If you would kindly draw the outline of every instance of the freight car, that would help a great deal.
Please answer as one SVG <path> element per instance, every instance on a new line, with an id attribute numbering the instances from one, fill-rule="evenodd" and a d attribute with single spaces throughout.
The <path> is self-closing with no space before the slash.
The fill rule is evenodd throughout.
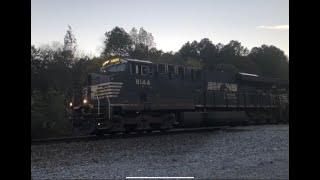
<path id="1" fill-rule="evenodd" d="M 104 62 L 99 72 L 88 74 L 87 86 L 84 90 L 81 104 L 76 104 L 75 99 L 70 102 L 71 116 L 75 132 L 82 134 L 99 134 L 132 131 L 139 131 L 166 130 L 178 127 L 183 128 L 223 125 L 254 124 L 288 122 L 289 103 L 288 98 L 289 89 L 288 82 L 284 81 L 260 77 L 254 74 L 213 71 L 207 71 L 195 68 L 166 64 L 157 64 L 149 61 L 124 58 L 114 58 Z"/>

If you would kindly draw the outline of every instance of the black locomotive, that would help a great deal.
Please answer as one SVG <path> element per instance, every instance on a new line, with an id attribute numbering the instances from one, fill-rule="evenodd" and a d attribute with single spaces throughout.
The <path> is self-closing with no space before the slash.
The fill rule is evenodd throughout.
<path id="1" fill-rule="evenodd" d="M 166 64 L 156 64 L 149 61 L 124 58 L 114 58 L 104 62 L 99 72 L 89 74 L 87 85 L 83 92 L 82 104 L 76 105 L 74 98 L 70 104 L 71 114 L 75 132 L 82 134 L 100 134 L 116 132 L 135 131 L 167 130 L 177 127 L 198 127 L 222 125 L 254 124 L 288 122 L 289 103 L 288 98 L 289 89 L 288 81 L 284 81 L 260 77 L 254 74 L 213 71 L 206 71 L 195 68 Z"/>

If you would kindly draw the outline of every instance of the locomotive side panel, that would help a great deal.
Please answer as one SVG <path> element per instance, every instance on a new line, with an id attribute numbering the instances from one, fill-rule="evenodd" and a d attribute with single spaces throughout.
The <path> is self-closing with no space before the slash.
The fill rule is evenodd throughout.
<path id="1" fill-rule="evenodd" d="M 154 97 L 154 83 L 155 83 L 153 79 L 152 64 L 148 64 L 135 62 L 129 64 L 129 69 L 128 74 L 124 77 L 122 78 L 126 79 L 125 89 L 124 90 L 122 96 L 125 102 L 124 104 L 120 104 L 121 107 L 125 110 L 142 110 L 149 107 L 148 104 L 149 104 L 153 101 Z"/>
<path id="2" fill-rule="evenodd" d="M 206 72 L 205 74 L 204 84 L 205 82 L 204 89 L 205 87 L 204 92 L 206 104 L 205 107 L 212 108 L 212 107 L 217 108 L 224 108 L 237 107 L 239 102 L 237 98 L 238 94 L 238 85 L 234 80 L 234 74 L 230 73 L 214 72 Z"/>
<path id="3" fill-rule="evenodd" d="M 155 97 L 153 103 L 153 110 L 178 110 L 183 109 L 188 110 L 194 109 L 193 94 L 195 84 L 185 76 L 177 73 L 178 67 L 172 65 L 172 66 L 167 65 L 163 64 L 158 64 L 155 66 L 155 74 L 154 78 L 155 84 Z"/>

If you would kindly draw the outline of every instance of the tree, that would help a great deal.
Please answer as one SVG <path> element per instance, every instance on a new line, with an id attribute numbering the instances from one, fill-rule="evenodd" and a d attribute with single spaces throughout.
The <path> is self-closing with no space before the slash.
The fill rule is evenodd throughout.
<path id="1" fill-rule="evenodd" d="M 129 34 L 134 45 L 139 44 L 139 40 L 138 33 L 137 29 L 135 27 L 133 28 L 132 29 Z"/>
<path id="2" fill-rule="evenodd" d="M 130 51 L 130 56 L 131 58 L 140 59 L 144 59 L 155 60 L 159 58 L 162 53 L 162 51 L 158 51 L 155 47 L 154 39 L 151 33 L 149 33 L 141 27 L 138 34 L 137 28 L 133 27 L 129 34 L 133 44 L 132 49 L 131 53 Z"/>
<path id="3" fill-rule="evenodd" d="M 130 51 L 130 56 L 131 58 L 140 59 L 147 59 L 149 51 L 148 50 L 148 46 L 147 46 L 143 44 L 136 44 L 134 49 L 131 53 Z"/>
<path id="4" fill-rule="evenodd" d="M 235 73 L 239 72 L 238 68 L 232 64 L 225 64 L 221 63 L 223 64 L 218 64 L 215 69 L 219 71 L 226 72 L 231 72 Z"/>
<path id="5" fill-rule="evenodd" d="M 153 61 L 155 61 L 159 59 L 163 52 L 162 50 L 157 50 L 156 48 L 152 48 L 148 50 L 148 47 L 146 45 L 142 44 L 137 44 L 132 52 L 130 52 L 130 57 L 136 59 L 145 59 Z"/>
<path id="6" fill-rule="evenodd" d="M 221 56 L 223 48 L 224 48 L 224 45 L 222 43 L 218 43 L 216 46 L 216 56 L 219 57 Z"/>
<path id="7" fill-rule="evenodd" d="M 251 50 L 249 55 L 248 55 L 251 60 L 256 63 L 262 74 L 264 76 L 275 78 L 288 79 L 289 77 L 289 63 L 288 58 L 284 53 L 284 51 L 283 51 L 278 48 L 274 46 L 263 45 L 260 47 L 255 47 Z"/>
<path id="8" fill-rule="evenodd" d="M 249 50 L 243 46 L 242 46 L 240 42 L 233 40 L 231 40 L 228 45 L 223 46 L 223 47 L 220 52 L 221 55 L 224 56 L 245 56 L 249 54 Z"/>
<path id="9" fill-rule="evenodd" d="M 65 35 L 64 40 L 64 45 L 61 53 L 63 57 L 64 63 L 65 64 L 68 66 L 70 66 L 74 64 L 75 62 L 75 54 L 77 50 L 77 41 L 72 31 L 71 26 L 68 25 L 68 29 Z"/>
<path id="10" fill-rule="evenodd" d="M 159 59 L 163 53 L 163 52 L 162 50 L 158 50 L 154 47 L 150 49 L 149 48 L 148 55 L 148 60 L 153 61 L 155 61 Z"/>
<path id="11" fill-rule="evenodd" d="M 198 59 L 199 57 L 198 45 L 197 41 L 194 41 L 190 44 L 189 40 L 187 43 L 183 45 L 179 51 L 178 51 L 180 56 L 186 59 L 186 58 L 190 57 L 188 58 L 193 58 Z"/>
<path id="12" fill-rule="evenodd" d="M 33 44 L 31 47 L 31 73 L 34 74 L 39 74 L 39 72 L 42 67 L 42 62 L 43 62 L 42 60 L 41 53 L 40 49 L 35 48 L 35 47 Z"/>
<path id="13" fill-rule="evenodd" d="M 202 59 L 206 65 L 204 68 L 209 69 L 214 69 L 212 68 L 216 65 L 217 57 L 216 59 L 217 50 L 216 46 L 207 38 L 203 38 L 198 44 L 197 48 L 199 52 L 199 56 L 201 60 Z"/>
<path id="14" fill-rule="evenodd" d="M 149 33 L 145 30 L 144 29 L 142 26 L 139 31 L 138 38 L 140 44 L 144 44 L 145 45 L 149 48 L 155 47 L 154 39 L 151 33 Z"/>
<path id="15" fill-rule="evenodd" d="M 66 60 L 67 59 L 63 53 L 65 52 L 58 42 L 52 45 L 47 45 L 45 49 L 37 48 L 31 45 L 31 115 L 32 137 L 43 137 L 60 135 L 64 135 L 69 132 L 69 125 L 65 115 L 66 103 L 67 105 L 65 94 L 71 86 L 71 77 L 70 68 Z"/>
<path id="16" fill-rule="evenodd" d="M 179 53 L 173 54 L 173 52 L 164 52 L 166 53 L 162 53 L 161 56 L 154 62 L 161 63 L 176 64 L 181 65 L 185 64 L 185 63 L 184 59 L 178 54 Z"/>
<path id="17" fill-rule="evenodd" d="M 113 56 L 117 56 L 124 57 L 129 55 L 129 54 L 132 50 L 132 46 L 133 44 L 131 38 L 128 33 L 127 34 L 123 28 L 116 27 L 110 31 L 105 33 L 106 39 L 104 42 L 105 46 L 102 56 L 109 57 Z"/>
<path id="18" fill-rule="evenodd" d="M 135 27 L 129 32 L 130 36 L 133 43 L 133 50 L 139 44 L 141 44 L 147 47 L 148 49 L 155 48 L 155 44 L 154 39 L 152 33 L 148 33 L 142 26 L 140 29 L 138 34 L 138 32 L 136 28 Z"/>
<path id="19" fill-rule="evenodd" d="M 35 89 L 40 87 L 41 85 L 41 76 L 44 66 L 42 65 L 44 65 L 42 57 L 41 50 L 34 47 L 36 46 L 32 45 L 31 48 L 31 91 L 33 91 Z"/>
<path id="20" fill-rule="evenodd" d="M 64 45 L 63 50 L 66 51 L 70 51 L 74 54 L 76 52 L 77 48 L 77 41 L 72 31 L 72 29 L 70 25 L 68 25 L 68 29 L 65 35 L 64 40 Z"/>

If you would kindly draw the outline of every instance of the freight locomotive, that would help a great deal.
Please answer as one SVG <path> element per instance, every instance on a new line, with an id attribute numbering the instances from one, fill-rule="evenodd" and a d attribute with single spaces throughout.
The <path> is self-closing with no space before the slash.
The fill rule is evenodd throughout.
<path id="1" fill-rule="evenodd" d="M 289 103 L 288 98 L 289 90 L 288 81 L 259 77 L 258 75 L 238 72 L 207 71 L 191 67 L 167 64 L 158 64 L 150 61 L 125 58 L 114 58 L 104 62 L 99 72 L 88 74 L 87 85 L 84 89 L 81 103 L 76 104 L 75 99 L 70 102 L 71 113 L 70 117 L 73 123 L 74 131 L 80 134 L 92 134 L 101 135 L 107 133 L 138 131 L 136 132 L 159 130 L 163 131 L 175 128 L 201 127 L 223 125 L 243 125 L 288 122 Z"/>

